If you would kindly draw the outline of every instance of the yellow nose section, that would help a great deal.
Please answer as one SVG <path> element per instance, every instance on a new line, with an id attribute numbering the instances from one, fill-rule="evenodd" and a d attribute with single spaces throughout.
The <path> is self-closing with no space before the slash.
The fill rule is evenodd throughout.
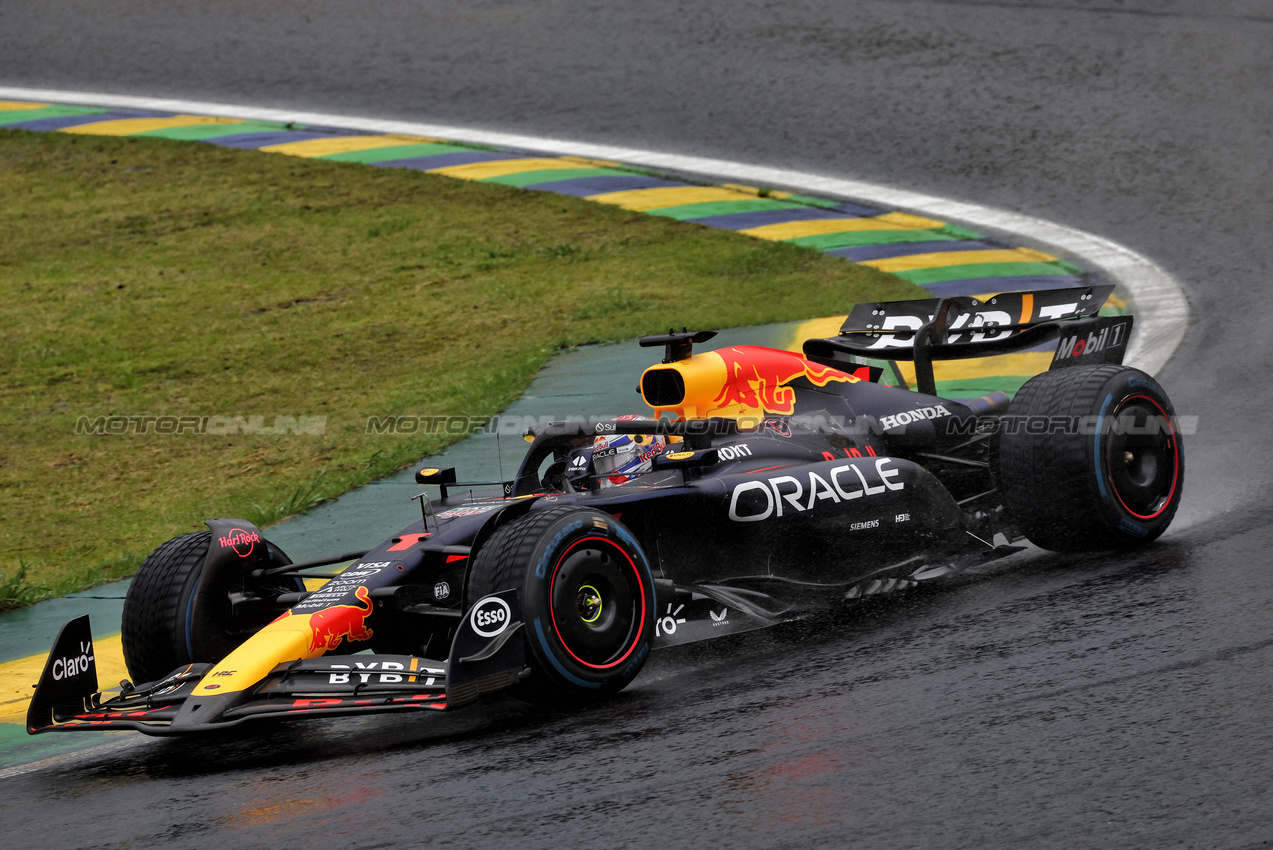
<path id="1" fill-rule="evenodd" d="M 192 696 L 205 696 L 222 695 L 247 690 L 262 680 L 278 663 L 320 656 L 326 650 L 323 646 L 313 649 L 312 633 L 306 616 L 297 616 L 289 613 L 269 624 L 236 649 L 207 673 L 193 692 Z"/>

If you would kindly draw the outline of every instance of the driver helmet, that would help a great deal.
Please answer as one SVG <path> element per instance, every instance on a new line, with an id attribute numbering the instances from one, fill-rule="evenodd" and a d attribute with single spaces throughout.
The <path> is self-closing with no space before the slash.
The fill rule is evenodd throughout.
<path id="1" fill-rule="evenodd" d="M 597 437 L 593 442 L 592 463 L 598 486 L 602 488 L 626 483 L 651 470 L 654 458 L 665 451 L 668 439 L 661 435 L 637 434 L 617 434 Z M 634 414 L 617 417 L 615 421 L 655 421 L 648 417 Z"/>

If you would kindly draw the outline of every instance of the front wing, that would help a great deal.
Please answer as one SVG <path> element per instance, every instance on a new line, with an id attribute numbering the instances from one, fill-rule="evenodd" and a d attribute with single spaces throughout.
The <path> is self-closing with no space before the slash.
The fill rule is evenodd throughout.
<path id="1" fill-rule="evenodd" d="M 485 694 L 515 686 L 527 674 L 521 630 L 520 608 L 515 590 L 491 595 L 504 599 L 512 613 L 505 628 L 494 634 L 477 631 L 472 615 L 463 617 L 446 662 L 409 655 L 362 654 L 336 655 L 280 662 L 252 689 L 234 694 L 191 696 L 215 665 L 192 663 L 159 681 L 134 687 L 122 682 L 119 695 L 107 697 L 98 688 L 88 616 L 67 622 L 56 641 L 27 713 L 28 732 L 124 729 L 159 736 L 223 729 L 257 719 L 348 715 L 400 711 L 457 709 Z"/>

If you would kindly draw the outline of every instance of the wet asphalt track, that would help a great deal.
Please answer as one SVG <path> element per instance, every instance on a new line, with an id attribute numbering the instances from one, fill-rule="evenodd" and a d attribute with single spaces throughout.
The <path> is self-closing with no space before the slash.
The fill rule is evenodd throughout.
<path id="1" fill-rule="evenodd" d="M 1182 413 L 1199 415 L 1199 432 L 1188 441 L 1185 505 L 1169 536 L 1142 556 L 1074 558 L 1037 554 L 983 569 L 936 589 L 863 604 L 839 617 L 658 657 L 619 700 L 587 711 L 547 715 L 501 699 L 452 716 L 327 721 L 208 741 L 141 741 L 0 780 L 5 845 L 42 847 L 263 846 L 283 841 L 326 846 L 460 845 L 999 847 L 1261 847 L 1273 843 L 1273 545 L 1268 282 L 1273 274 L 1273 9 L 1265 2 L 934 2 L 438 3 L 176 2 L 6 0 L 0 4 L 0 79 L 6 84 L 192 98 L 452 123 L 762 163 L 879 182 L 1020 211 L 1107 236 L 1147 255 L 1182 280 L 1196 314 L 1183 348 L 1161 376 Z"/>

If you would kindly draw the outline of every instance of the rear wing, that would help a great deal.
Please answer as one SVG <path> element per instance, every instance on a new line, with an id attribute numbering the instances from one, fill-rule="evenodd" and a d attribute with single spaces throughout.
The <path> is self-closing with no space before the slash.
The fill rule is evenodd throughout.
<path id="1" fill-rule="evenodd" d="M 1097 313 L 1114 290 L 1112 284 L 1030 292 L 1008 292 L 981 299 L 963 296 L 908 301 L 856 304 L 836 337 L 806 340 L 802 350 L 808 360 L 842 369 L 853 365 L 853 357 L 915 362 L 917 387 L 920 393 L 935 394 L 932 361 L 985 357 L 1023 351 L 1066 335 L 1085 339 L 1093 333 L 1108 341 L 1121 341 L 1101 348 L 1102 362 L 1120 362 L 1132 321 L 1130 316 L 1098 318 Z M 1090 361 L 1098 352 L 1088 354 Z"/>

